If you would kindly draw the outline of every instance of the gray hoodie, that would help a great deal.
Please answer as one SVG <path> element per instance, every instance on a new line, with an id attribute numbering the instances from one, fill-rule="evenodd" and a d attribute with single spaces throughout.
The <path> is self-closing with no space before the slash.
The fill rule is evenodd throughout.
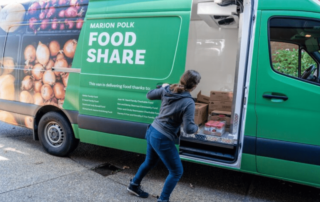
<path id="1" fill-rule="evenodd" d="M 179 128 L 183 122 L 183 130 L 188 134 L 193 134 L 198 130 L 198 126 L 194 122 L 195 105 L 194 101 L 189 92 L 184 92 L 179 94 L 171 92 L 170 86 L 165 86 L 167 87 L 148 91 L 147 98 L 151 100 L 162 100 L 159 116 L 157 116 L 152 125 L 158 131 L 169 138 L 169 139 L 173 141 L 177 140 L 178 136 Z"/>

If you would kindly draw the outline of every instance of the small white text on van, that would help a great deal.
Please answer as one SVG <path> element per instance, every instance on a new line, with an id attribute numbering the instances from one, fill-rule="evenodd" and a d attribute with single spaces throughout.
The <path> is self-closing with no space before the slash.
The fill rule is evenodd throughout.
<path id="1" fill-rule="evenodd" d="M 95 49 L 89 49 L 87 53 L 88 56 L 87 61 L 91 63 L 95 62 L 100 63 L 109 63 L 126 64 L 130 64 L 145 65 L 144 57 L 145 59 L 146 50 L 132 50 L 129 48 L 136 44 L 137 38 L 135 32 L 125 32 L 124 34 L 120 32 L 116 32 L 110 35 L 108 32 L 97 33 L 99 32 L 91 32 L 89 35 L 89 46 L 93 46 L 96 42 L 100 47 L 117 47 L 121 46 L 128 47 L 121 50 L 117 49 L 111 49 L 107 48 L 105 49 L 101 48 Z"/>

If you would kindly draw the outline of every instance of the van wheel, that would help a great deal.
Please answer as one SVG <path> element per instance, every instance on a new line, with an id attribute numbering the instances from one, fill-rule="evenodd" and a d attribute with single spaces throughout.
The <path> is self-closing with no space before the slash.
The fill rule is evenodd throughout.
<path id="1" fill-rule="evenodd" d="M 74 151 L 80 141 L 74 137 L 73 131 L 66 118 L 60 114 L 56 112 L 49 112 L 42 117 L 39 123 L 38 133 L 39 135 L 39 139 L 45 151 L 52 155 L 59 156 L 63 157 Z"/>

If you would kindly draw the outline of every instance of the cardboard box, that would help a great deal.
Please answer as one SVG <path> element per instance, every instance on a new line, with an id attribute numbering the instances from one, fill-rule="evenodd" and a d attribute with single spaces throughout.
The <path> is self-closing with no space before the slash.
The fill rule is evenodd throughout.
<path id="1" fill-rule="evenodd" d="M 209 104 L 209 113 L 210 113 L 215 110 L 224 111 L 231 111 L 232 109 L 232 102 L 226 101 L 210 101 Z"/>
<path id="2" fill-rule="evenodd" d="M 209 104 L 210 97 L 208 96 L 202 95 L 201 92 L 201 90 L 197 95 L 197 102 L 199 102 Z"/>
<path id="3" fill-rule="evenodd" d="M 225 121 L 226 123 L 226 127 L 229 127 L 231 123 L 231 112 L 227 111 L 220 111 L 216 110 L 210 113 L 210 120 L 217 121 Z"/>
<path id="4" fill-rule="evenodd" d="M 208 106 L 207 104 L 199 103 L 195 103 L 195 113 L 194 122 L 199 125 L 200 125 L 206 122 L 208 115 Z"/>
<path id="5" fill-rule="evenodd" d="M 208 108 L 208 113 L 210 113 L 214 111 L 218 111 L 216 110 L 221 111 L 230 111 L 231 112 L 232 111 L 232 107 L 228 106 L 216 106 L 214 107 Z"/>
<path id="6" fill-rule="evenodd" d="M 231 92 L 214 91 L 213 91 L 211 91 L 210 94 L 210 101 L 227 101 L 232 102 L 233 100 L 233 93 Z"/>

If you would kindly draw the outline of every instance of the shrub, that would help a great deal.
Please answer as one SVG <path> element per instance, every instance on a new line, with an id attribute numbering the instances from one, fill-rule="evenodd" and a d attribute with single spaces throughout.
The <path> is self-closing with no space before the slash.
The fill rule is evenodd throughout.
<path id="1" fill-rule="evenodd" d="M 287 49 L 285 50 L 281 50 L 275 51 L 277 52 L 273 54 L 273 66 L 275 70 L 281 73 L 295 77 L 298 77 L 298 58 L 299 60 L 298 54 L 298 50 L 295 49 L 291 50 Z M 316 65 L 316 64 L 312 58 L 307 53 L 303 51 L 301 55 L 301 73 L 302 73 L 311 65 Z"/>

